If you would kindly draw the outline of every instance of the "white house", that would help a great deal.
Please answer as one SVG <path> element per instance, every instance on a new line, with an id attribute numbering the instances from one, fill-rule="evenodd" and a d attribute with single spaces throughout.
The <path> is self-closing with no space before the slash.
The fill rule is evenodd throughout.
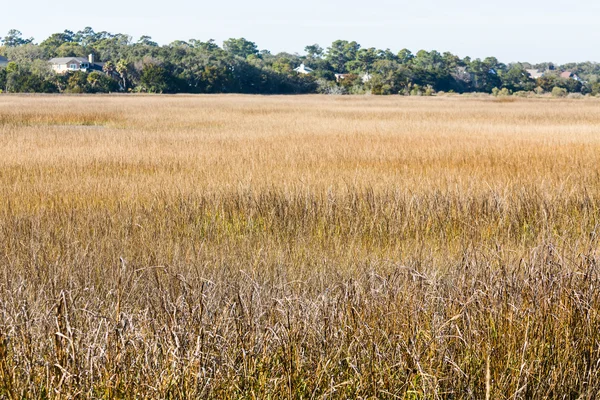
<path id="1" fill-rule="evenodd" d="M 362 75 L 361 74 L 361 79 L 363 83 L 367 83 L 372 79 L 372 75 L 367 72 Z"/>
<path id="2" fill-rule="evenodd" d="M 53 70 L 57 73 L 65 73 L 71 71 L 81 71 L 85 72 L 94 70 L 101 71 L 104 63 L 99 63 L 95 62 L 93 54 L 89 54 L 88 58 L 80 57 L 67 57 L 53 58 L 49 61 Z"/>
<path id="3" fill-rule="evenodd" d="M 8 65 L 9 61 L 6 57 L 0 56 L 0 68 L 4 68 Z"/>
<path id="4" fill-rule="evenodd" d="M 313 69 L 310 68 L 304 65 L 306 64 L 303 63 L 298 67 L 293 70 L 301 74 L 309 74 L 313 72 Z"/>

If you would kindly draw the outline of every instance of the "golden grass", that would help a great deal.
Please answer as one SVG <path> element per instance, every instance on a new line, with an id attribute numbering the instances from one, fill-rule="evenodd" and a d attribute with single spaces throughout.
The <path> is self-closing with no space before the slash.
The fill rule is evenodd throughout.
<path id="1" fill-rule="evenodd" d="M 297 398 L 595 398 L 600 392 L 600 264 L 600 103 L 593 100 L 519 100 L 508 102 L 471 98 L 181 96 L 109 97 L 0 96 L 0 398 Z"/>

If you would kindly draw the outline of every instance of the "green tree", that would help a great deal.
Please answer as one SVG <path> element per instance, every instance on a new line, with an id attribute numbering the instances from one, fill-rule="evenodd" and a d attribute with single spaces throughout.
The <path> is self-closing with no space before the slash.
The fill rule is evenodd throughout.
<path id="1" fill-rule="evenodd" d="M 20 65 L 25 67 L 29 65 L 36 60 L 47 60 L 46 54 L 43 49 L 39 46 L 32 44 L 28 44 L 15 47 L 6 47 L 5 54 L 7 58 L 18 63 Z"/>
<path id="2" fill-rule="evenodd" d="M 411 51 L 407 49 L 403 49 L 398 52 L 397 58 L 400 64 L 409 64 L 414 58 L 415 57 Z"/>
<path id="3" fill-rule="evenodd" d="M 361 48 L 357 53 L 357 58 L 356 60 L 360 70 L 367 73 L 371 70 L 371 66 L 379 57 L 379 51 L 374 48 Z"/>
<path id="4" fill-rule="evenodd" d="M 54 55 L 57 57 L 86 57 L 87 53 L 84 47 L 82 47 L 79 43 L 73 42 L 66 42 L 57 47 L 54 51 Z"/>
<path id="5" fill-rule="evenodd" d="M 520 64 L 511 64 L 506 70 L 502 71 L 500 77 L 502 81 L 502 86 L 514 92 L 519 91 L 529 91 L 533 90 L 536 86 L 536 82 L 531 78 L 529 74 L 524 67 Z"/>
<path id="6" fill-rule="evenodd" d="M 254 42 L 249 41 L 244 38 L 234 39 L 236 38 L 231 38 L 223 42 L 223 49 L 227 52 L 235 56 L 246 58 L 251 55 L 258 55 L 259 52 L 257 46 Z"/>
<path id="7" fill-rule="evenodd" d="M 412 72 L 407 66 L 399 64 L 397 61 L 393 60 L 382 59 L 377 61 L 373 64 L 371 72 L 372 76 L 371 80 L 367 83 L 367 87 L 370 88 L 373 94 L 384 95 L 406 93 L 410 84 L 413 79 Z"/>
<path id="8" fill-rule="evenodd" d="M 537 85 L 546 92 L 551 92 L 556 85 L 558 80 L 557 76 L 548 74 L 545 75 L 537 79 Z"/>
<path id="9" fill-rule="evenodd" d="M 106 74 L 111 75 L 116 71 L 116 67 L 114 63 L 111 61 L 107 61 L 103 66 L 103 70 Z"/>
<path id="10" fill-rule="evenodd" d="M 67 81 L 67 87 L 65 91 L 69 93 L 85 93 L 90 91 L 88 83 L 88 78 L 86 73 L 82 71 L 77 71 L 69 73 Z"/>
<path id="11" fill-rule="evenodd" d="M 399 60 L 397 55 L 393 53 L 390 49 L 385 49 L 387 50 L 379 50 L 378 59 L 392 61 L 397 61 Z"/>
<path id="12" fill-rule="evenodd" d="M 83 46 L 89 46 L 95 43 L 103 35 L 99 35 L 90 27 L 86 27 L 82 30 L 77 32 L 73 35 L 73 41 L 77 42 Z"/>
<path id="13" fill-rule="evenodd" d="M 156 42 L 152 41 L 152 40 L 151 36 L 148 36 L 144 35 L 142 36 L 141 36 L 137 43 L 146 46 L 157 47 L 158 45 Z"/>
<path id="14" fill-rule="evenodd" d="M 279 57 L 281 58 L 277 58 L 275 62 L 271 65 L 271 68 L 275 71 L 282 74 L 291 74 L 293 71 L 293 66 L 292 62 L 289 58 L 285 57 Z"/>
<path id="15" fill-rule="evenodd" d="M 326 58 L 336 72 L 341 73 L 347 72 L 347 63 L 348 63 L 356 59 L 357 53 L 361 47 L 356 41 L 349 42 L 345 40 L 335 40 L 327 50 Z"/>
<path id="16" fill-rule="evenodd" d="M 90 86 L 92 92 L 108 93 L 118 91 L 119 87 L 118 83 L 113 79 L 107 75 L 94 70 L 93 72 L 89 73 L 87 77 L 87 82 Z"/>
<path id="17" fill-rule="evenodd" d="M 1 41 L 4 46 L 10 47 L 14 47 L 21 46 L 27 44 L 33 43 L 34 38 L 23 39 L 21 31 L 14 29 L 10 29 L 7 34 Z"/>
<path id="18" fill-rule="evenodd" d="M 87 81 L 90 85 L 92 89 L 95 89 L 96 86 L 100 81 L 102 74 L 96 71 L 92 71 L 94 72 L 89 73 L 87 77 Z"/>
<path id="19" fill-rule="evenodd" d="M 6 79 L 7 75 L 6 68 L 0 68 L 0 93 L 6 90 Z"/>
<path id="20" fill-rule="evenodd" d="M 318 59 L 322 58 L 324 53 L 324 49 L 320 46 L 317 44 L 312 44 L 314 45 L 309 45 L 304 48 L 305 52 L 307 53 L 307 57 L 310 59 Z"/>
<path id="21" fill-rule="evenodd" d="M 56 55 L 56 49 L 65 43 L 69 43 L 73 42 L 73 32 L 66 30 L 61 33 L 55 33 L 40 43 L 40 47 L 41 47 L 47 52 L 50 57 L 54 57 L 58 55 Z"/>
<path id="22" fill-rule="evenodd" d="M 120 82 L 122 89 L 126 91 L 128 87 L 129 71 L 129 64 L 124 60 L 119 60 L 116 65 L 115 69 L 118 74 L 120 78 Z"/>
<path id="23" fill-rule="evenodd" d="M 471 61 L 467 67 L 467 71 L 471 74 L 472 78 L 471 86 L 470 90 L 490 93 L 494 87 L 502 87 L 502 82 L 498 74 L 499 67 L 497 61 L 493 59 L 486 59 L 482 61 L 478 59 Z"/>
<path id="24" fill-rule="evenodd" d="M 421 49 L 410 61 L 408 64 L 413 73 L 414 83 L 424 87 L 430 86 L 437 91 L 444 90 L 442 91 L 454 90 L 456 86 L 456 82 L 452 75 L 452 70 L 446 62 L 446 58 L 438 52 L 434 50 L 429 52 Z"/>
<path id="25" fill-rule="evenodd" d="M 143 91 L 150 93 L 162 93 L 169 89 L 169 74 L 167 70 L 162 65 L 154 64 L 145 64 L 143 67 L 140 78 L 140 85 Z"/>
<path id="26" fill-rule="evenodd" d="M 210 39 L 206 42 L 194 39 L 190 39 L 189 42 L 190 46 L 201 51 L 208 52 L 213 52 L 217 50 L 220 50 L 219 46 L 215 43 L 214 39 Z"/>

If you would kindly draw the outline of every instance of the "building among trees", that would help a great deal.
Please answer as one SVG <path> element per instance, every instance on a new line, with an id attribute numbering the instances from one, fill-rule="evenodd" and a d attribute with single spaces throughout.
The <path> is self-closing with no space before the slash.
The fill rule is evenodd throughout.
<path id="1" fill-rule="evenodd" d="M 95 62 L 94 56 L 93 54 L 89 54 L 88 58 L 82 57 L 59 57 L 50 59 L 49 62 L 53 70 L 57 73 L 64 73 L 78 71 L 88 72 L 95 71 L 102 71 L 104 63 Z"/>
<path id="2" fill-rule="evenodd" d="M 315 71 L 312 69 L 304 65 L 306 64 L 302 63 L 301 63 L 299 67 L 295 68 L 294 67 L 294 71 L 299 73 L 302 74 L 309 74 Z"/>

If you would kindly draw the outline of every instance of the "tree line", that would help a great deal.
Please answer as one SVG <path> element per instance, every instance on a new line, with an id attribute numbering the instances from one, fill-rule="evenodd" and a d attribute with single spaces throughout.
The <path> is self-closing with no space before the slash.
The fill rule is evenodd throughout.
<path id="1" fill-rule="evenodd" d="M 10 61 L 5 67 L 0 67 L 0 90 L 7 92 L 72 93 L 144 92 L 149 93 L 219 93 L 286 94 L 322 93 L 335 94 L 379 94 L 428 95 L 438 92 L 453 92 L 457 93 L 482 92 L 495 94 L 560 92 L 565 93 L 600 94 L 600 64 L 589 62 L 562 65 L 519 63 L 503 64 L 493 56 L 483 59 L 461 58 L 449 52 L 419 50 L 416 54 L 407 49 L 395 52 L 373 48 L 364 48 L 355 41 L 336 40 L 326 49 L 317 44 L 306 46 L 303 55 L 283 52 L 274 54 L 267 50 L 260 50 L 255 43 L 244 38 L 227 39 L 220 47 L 214 40 L 204 41 L 193 39 L 160 46 L 149 36 L 142 36 L 136 42 L 127 34 L 94 31 L 91 27 L 75 32 L 67 30 L 52 35 L 37 44 L 33 38 L 24 38 L 20 30 L 10 30 L 0 41 L 0 54 Z M 55 57 L 86 57 L 90 54 L 103 65 L 101 71 L 73 71 L 62 74 L 54 74 L 48 60 Z M 538 69 L 545 72 L 544 76 L 534 80 L 526 69 Z M 301 63 L 313 71 L 305 75 L 294 71 Z M 567 70 L 573 72 L 579 79 L 561 78 L 560 73 Z"/>

